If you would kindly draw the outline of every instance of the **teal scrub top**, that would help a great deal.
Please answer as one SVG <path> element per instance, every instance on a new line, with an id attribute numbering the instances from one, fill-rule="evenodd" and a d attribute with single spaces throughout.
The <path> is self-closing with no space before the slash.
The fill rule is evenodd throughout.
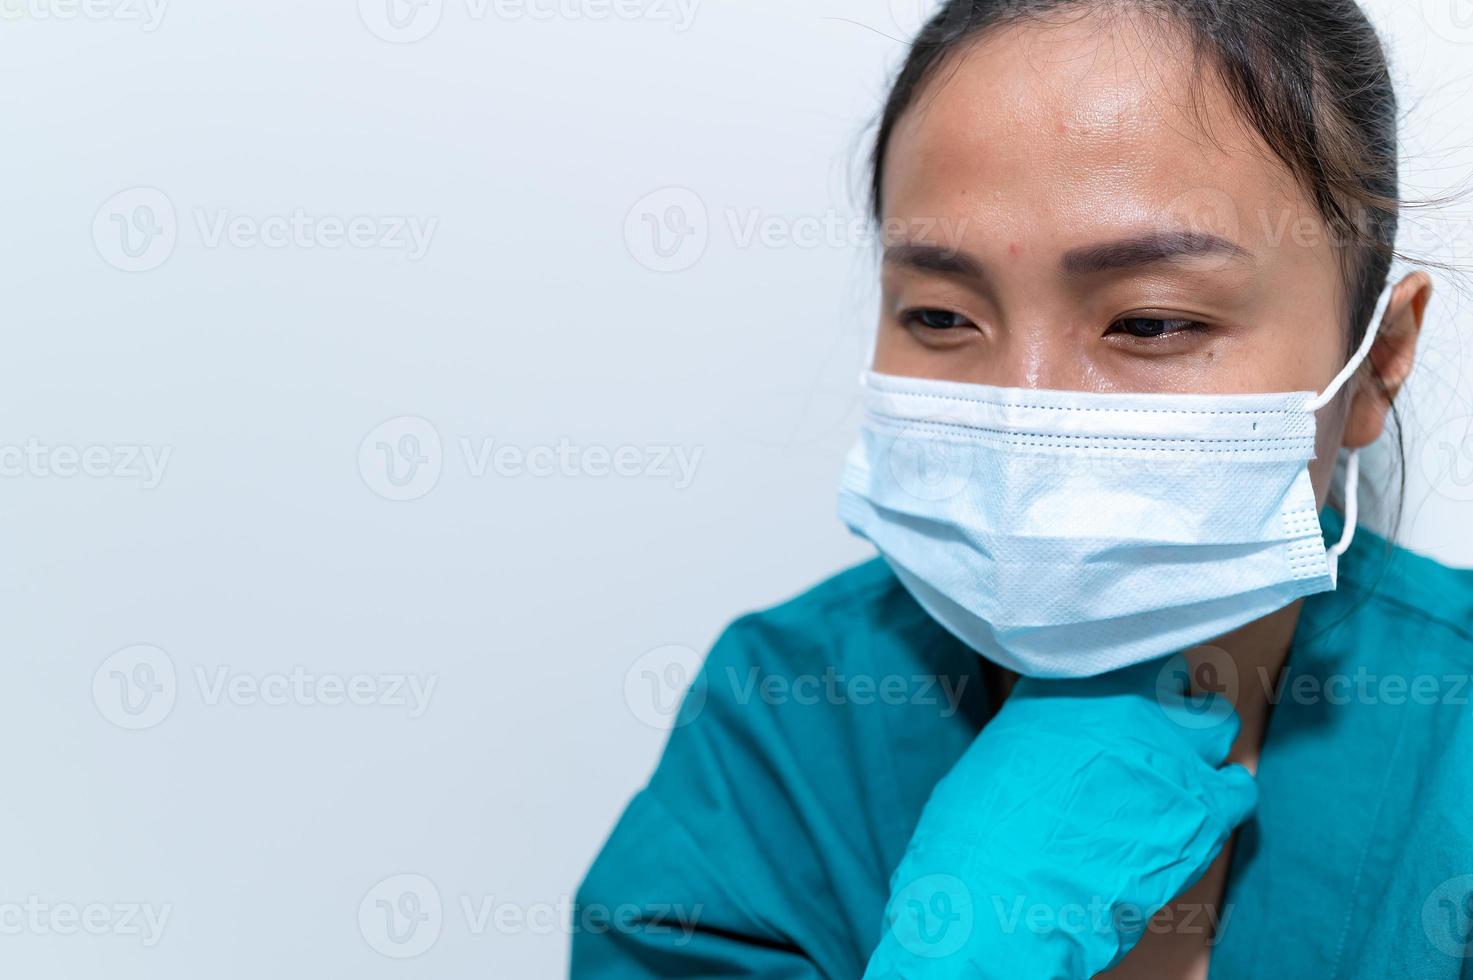
<path id="1" fill-rule="evenodd" d="M 631 802 L 580 889 L 573 918 L 572 975 L 577 978 L 691 977 L 858 978 L 880 939 L 889 881 L 934 785 L 955 763 L 995 710 L 995 672 L 923 611 L 878 558 L 842 573 L 794 600 L 736 620 L 717 641 L 687 699 L 651 782 Z M 1210 966 L 1212 980 L 1263 978 L 1473 978 L 1473 586 L 1473 571 L 1452 570 L 1361 530 L 1341 564 L 1339 589 L 1306 600 L 1265 738 L 1258 774 L 1261 805 L 1238 833 Z M 1327 538 L 1338 539 L 1341 519 L 1326 511 Z"/>

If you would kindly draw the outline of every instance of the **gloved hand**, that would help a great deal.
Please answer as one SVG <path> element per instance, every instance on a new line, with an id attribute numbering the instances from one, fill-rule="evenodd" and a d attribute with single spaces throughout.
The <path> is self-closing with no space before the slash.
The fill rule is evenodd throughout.
<path id="1" fill-rule="evenodd" d="M 865 978 L 969 977 L 1002 980 L 1091 977 L 1118 962 L 1133 947 L 1153 915 L 1201 877 L 1257 802 L 1256 783 L 1241 765 L 1222 766 L 1240 725 L 1231 704 L 1221 695 L 1192 696 L 1185 691 L 1185 663 L 1180 656 L 1081 681 L 1020 679 L 1002 709 L 933 792 L 892 881 L 884 937 L 870 962 Z"/>

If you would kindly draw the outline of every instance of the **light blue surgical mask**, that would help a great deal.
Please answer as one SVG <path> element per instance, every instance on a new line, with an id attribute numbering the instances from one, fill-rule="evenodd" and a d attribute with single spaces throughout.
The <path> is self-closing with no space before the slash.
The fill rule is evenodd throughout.
<path id="1" fill-rule="evenodd" d="M 1344 535 L 1326 550 L 1308 464 L 1315 456 L 1316 419 L 1366 360 L 1391 297 L 1388 284 L 1357 352 L 1323 393 L 1224 395 L 1099 393 L 1021 389 L 865 374 L 865 422 L 842 479 L 839 512 L 848 527 L 874 544 L 924 609 L 971 648 L 1006 668 L 1035 677 L 1087 677 L 1159 658 L 1210 641 L 1308 595 L 1336 588 L 1338 559 L 1351 544 L 1357 521 L 1358 453 L 1349 453 L 1346 467 Z"/>

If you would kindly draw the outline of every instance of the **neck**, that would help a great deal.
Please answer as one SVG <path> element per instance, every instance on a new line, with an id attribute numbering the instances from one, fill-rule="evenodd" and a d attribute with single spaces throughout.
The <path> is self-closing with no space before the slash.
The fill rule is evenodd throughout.
<path id="1" fill-rule="evenodd" d="M 1241 764 L 1255 774 L 1279 677 L 1288 658 L 1302 607 L 1301 600 L 1186 654 L 1195 688 L 1200 693 L 1208 689 L 1227 690 L 1241 721 L 1241 730 L 1226 761 Z M 1018 674 L 999 667 L 997 681 L 1002 700 L 1010 694 Z"/>
<path id="2" fill-rule="evenodd" d="M 1255 773 L 1280 674 L 1289 656 L 1302 605 L 1300 601 L 1224 636 L 1213 643 L 1187 653 L 1195 686 L 1200 684 L 1205 688 L 1210 682 L 1219 691 L 1225 687 L 1243 724 L 1227 761 L 1241 764 Z"/>

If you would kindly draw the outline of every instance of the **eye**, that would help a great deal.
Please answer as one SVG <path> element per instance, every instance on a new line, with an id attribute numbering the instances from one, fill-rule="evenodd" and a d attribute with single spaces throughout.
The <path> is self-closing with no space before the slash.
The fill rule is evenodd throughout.
<path id="1" fill-rule="evenodd" d="M 944 331 L 967 327 L 972 325 L 968 319 L 960 314 L 940 309 L 919 309 L 906 312 L 902 318 L 904 323 L 909 326 L 919 326 L 931 330 Z"/>
<path id="2" fill-rule="evenodd" d="M 1176 319 L 1145 317 L 1127 317 L 1113 322 L 1105 335 L 1121 333 L 1137 338 L 1152 339 L 1185 332 L 1204 332 L 1210 329 L 1207 325 L 1199 321 Z"/>

